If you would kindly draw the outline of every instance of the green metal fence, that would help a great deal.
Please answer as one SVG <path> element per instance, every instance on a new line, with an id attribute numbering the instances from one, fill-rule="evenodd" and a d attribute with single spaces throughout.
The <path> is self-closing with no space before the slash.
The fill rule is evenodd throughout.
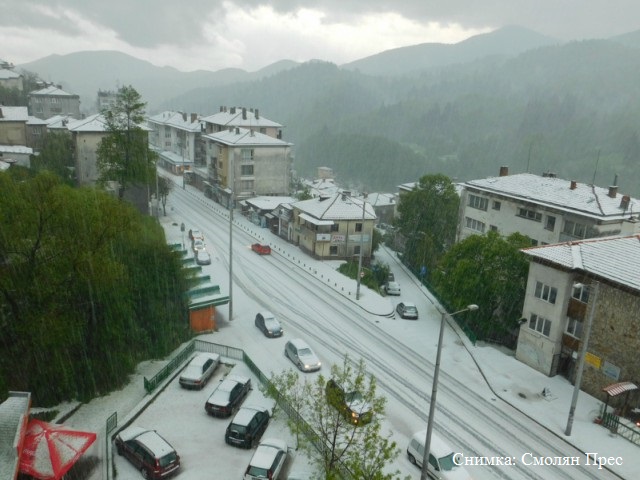
<path id="1" fill-rule="evenodd" d="M 173 358 L 155 375 L 150 379 L 144 378 L 144 387 L 147 393 L 151 393 L 155 388 L 192 355 L 195 350 L 195 341 L 191 341 L 188 345 Z"/>

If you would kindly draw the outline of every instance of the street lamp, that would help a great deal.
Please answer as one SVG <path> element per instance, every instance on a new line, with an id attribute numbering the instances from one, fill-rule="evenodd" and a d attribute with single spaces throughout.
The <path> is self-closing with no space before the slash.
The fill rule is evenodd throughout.
<path id="1" fill-rule="evenodd" d="M 360 294 L 360 290 L 362 271 L 362 262 L 364 243 L 364 231 L 365 211 L 367 194 L 365 192 L 363 195 L 362 218 L 362 229 L 360 238 L 360 242 L 359 259 L 358 266 L 357 279 L 356 300 L 359 300 Z"/>
<path id="2" fill-rule="evenodd" d="M 232 249 L 233 240 L 232 232 L 233 220 L 234 196 L 233 191 L 230 196 L 229 203 L 229 305 L 229 321 L 233 320 L 232 288 L 233 282 L 232 274 L 233 256 L 233 247 Z"/>
<path id="3" fill-rule="evenodd" d="M 429 457 L 434 420 L 436 400 L 439 372 L 444 329 L 446 320 L 447 312 L 443 310 L 441 317 L 441 321 L 437 351 L 436 362 L 434 372 L 433 383 L 428 421 L 426 435 L 424 452 L 421 473 L 421 480 L 427 480 L 427 473 L 429 462 Z M 451 317 L 460 313 L 478 310 L 478 305 L 474 304 L 469 304 L 466 308 L 450 314 Z"/>
<path id="4" fill-rule="evenodd" d="M 578 369 L 576 375 L 573 394 L 566 428 L 565 435 L 570 436 L 581 383 L 582 376 L 591 328 L 595 311 L 599 289 L 599 282 L 595 281 L 593 287 L 593 298 L 591 298 L 591 286 L 590 288 L 590 295 L 591 306 L 585 327 L 583 337 L 578 364 Z M 583 284 L 579 283 L 574 285 L 574 288 L 584 288 Z"/>

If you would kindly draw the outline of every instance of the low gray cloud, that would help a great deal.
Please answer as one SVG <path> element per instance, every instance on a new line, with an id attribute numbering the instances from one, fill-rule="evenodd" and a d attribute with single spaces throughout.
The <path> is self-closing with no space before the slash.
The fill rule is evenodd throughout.
<path id="1" fill-rule="evenodd" d="M 318 0 L 311 3 L 312 8 L 325 11 L 327 22 L 341 21 L 350 22 L 362 14 L 394 11 L 403 16 L 421 22 L 457 23 L 466 28 L 496 28 L 507 25 L 518 25 L 565 40 L 577 38 L 602 38 L 639 29 L 640 4 L 638 0 L 517 0 L 401 0 L 393 2 L 385 0 Z M 0 26 L 45 28 L 71 34 L 78 32 L 72 16 L 63 14 L 68 9 L 98 24 L 113 30 L 124 41 L 135 47 L 152 47 L 164 44 L 185 45 L 203 40 L 203 26 L 205 21 L 223 25 L 226 19 L 223 0 L 188 0 L 180 2 L 173 0 L 112 0 L 108 2 L 92 0 L 0 0 Z M 263 5 L 269 5 L 279 13 L 295 12 L 302 8 L 310 8 L 309 2 L 298 0 L 239 0 L 234 3 L 244 10 L 253 10 Z M 38 12 L 38 6 L 62 14 L 58 18 Z M 242 29 L 243 25 L 227 25 L 228 32 L 235 28 Z"/>

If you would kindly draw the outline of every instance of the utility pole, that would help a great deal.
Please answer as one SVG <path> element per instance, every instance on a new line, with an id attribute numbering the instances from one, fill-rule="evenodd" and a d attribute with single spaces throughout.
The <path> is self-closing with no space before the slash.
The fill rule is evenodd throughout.
<path id="1" fill-rule="evenodd" d="M 232 272 L 233 260 L 233 237 L 232 233 L 233 221 L 234 197 L 233 191 L 230 196 L 229 207 L 229 305 L 229 320 L 232 321 L 233 319 L 233 305 L 232 296 L 233 276 Z"/>
<path id="2" fill-rule="evenodd" d="M 362 226 L 360 240 L 360 244 L 359 259 L 358 266 L 357 279 L 356 300 L 359 300 L 360 296 L 360 291 L 362 271 L 362 262 L 364 243 L 364 233 L 365 211 L 367 194 L 365 193 L 363 194 L 362 217 Z"/>

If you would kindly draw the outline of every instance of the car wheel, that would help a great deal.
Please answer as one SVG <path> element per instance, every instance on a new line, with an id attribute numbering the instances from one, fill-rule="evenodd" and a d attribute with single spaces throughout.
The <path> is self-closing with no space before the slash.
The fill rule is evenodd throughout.
<path id="1" fill-rule="evenodd" d="M 124 455 L 123 454 L 123 447 L 121 445 L 117 445 L 116 448 L 117 454 L 120 456 Z"/>
<path id="2" fill-rule="evenodd" d="M 408 457 L 409 457 L 409 461 L 414 465 L 417 465 L 415 457 L 413 455 L 409 454 Z"/>
<path id="3" fill-rule="evenodd" d="M 149 477 L 149 473 L 146 468 L 142 468 L 141 471 L 142 476 L 144 479 L 148 479 Z"/>

